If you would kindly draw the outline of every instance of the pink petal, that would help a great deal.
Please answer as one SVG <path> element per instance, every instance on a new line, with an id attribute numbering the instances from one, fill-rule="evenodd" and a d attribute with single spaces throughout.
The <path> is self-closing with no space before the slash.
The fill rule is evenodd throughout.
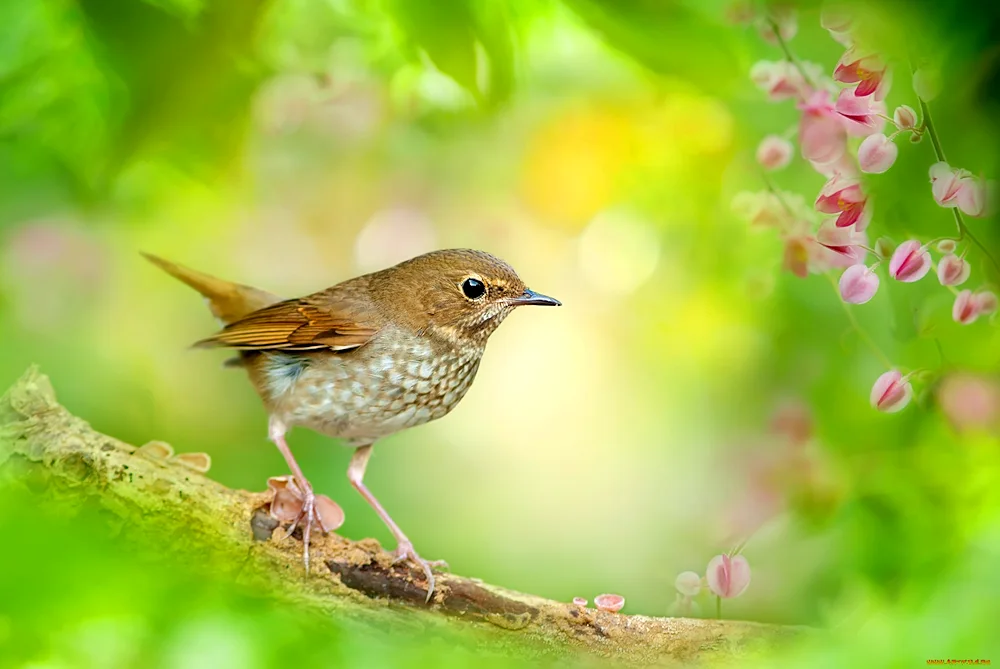
<path id="1" fill-rule="evenodd" d="M 847 268 L 840 278 L 839 287 L 842 298 L 845 302 L 853 304 L 864 304 L 871 300 L 879 287 L 879 279 L 877 275 L 862 263 Z"/>
<path id="2" fill-rule="evenodd" d="M 956 200 L 959 188 L 961 184 L 954 170 L 946 162 L 938 162 L 931 166 L 929 172 L 932 185 L 932 193 L 935 200 L 939 205 L 951 208 L 957 206 Z"/>
<path id="3" fill-rule="evenodd" d="M 706 577 L 709 589 L 719 597 L 728 598 L 736 597 L 742 594 L 748 586 L 750 581 L 750 568 L 746 558 L 741 555 L 732 558 L 727 555 L 719 555 L 712 558 L 706 569 Z"/>
<path id="4" fill-rule="evenodd" d="M 786 167 L 790 162 L 793 152 L 793 146 L 789 141 L 781 137 L 774 135 L 768 135 L 761 142 L 757 149 L 756 158 L 759 164 L 766 170 L 776 170 Z"/>
<path id="5" fill-rule="evenodd" d="M 929 271 L 931 267 L 931 259 L 929 254 L 919 241 L 909 240 L 899 245 L 893 254 L 890 263 L 889 272 L 891 277 L 902 282 L 914 282 L 924 277 Z"/>
<path id="6" fill-rule="evenodd" d="M 806 160 L 824 164 L 834 162 L 840 159 L 846 152 L 847 133 L 843 126 L 837 118 L 824 114 L 804 113 L 799 126 L 799 142 L 802 155 Z"/>
<path id="7" fill-rule="evenodd" d="M 871 391 L 870 402 L 873 408 L 886 413 L 895 413 L 904 408 L 912 398 L 912 387 L 907 379 L 903 379 L 899 371 L 891 370 L 878 377 Z"/>
<path id="8" fill-rule="evenodd" d="M 988 315 L 997 311 L 998 307 L 998 298 L 996 294 L 990 291 L 982 291 L 974 294 L 973 298 L 976 304 L 977 311 L 983 315 Z"/>
<path id="9" fill-rule="evenodd" d="M 858 162 L 862 171 L 868 173 L 885 173 L 894 163 L 898 155 L 898 148 L 893 141 L 889 140 L 884 134 L 877 133 L 869 136 L 860 144 L 858 151 Z"/>
<path id="10" fill-rule="evenodd" d="M 625 599 L 621 595 L 613 594 L 603 594 L 596 596 L 594 601 L 596 608 L 601 611 L 614 612 L 620 611 L 624 607 Z"/>
<path id="11" fill-rule="evenodd" d="M 341 527 L 345 520 L 345 515 L 341 507 L 335 502 L 325 495 L 320 494 L 315 496 L 314 507 L 319 518 L 321 529 L 325 532 L 332 532 Z"/>
<path id="12" fill-rule="evenodd" d="M 977 300 L 973 299 L 973 293 L 969 290 L 963 290 L 957 296 L 954 303 L 952 312 L 953 320 L 961 324 L 965 325 L 973 323 L 979 317 L 979 305 Z"/>
<path id="13" fill-rule="evenodd" d="M 945 286 L 955 286 L 964 283 L 969 277 L 971 270 L 970 265 L 964 259 L 952 254 L 943 257 L 938 264 L 937 273 L 940 283 Z"/>
<path id="14" fill-rule="evenodd" d="M 585 598 L 579 597 L 574 597 L 572 601 L 573 604 L 580 607 L 586 607 L 589 601 Z"/>
<path id="15" fill-rule="evenodd" d="M 977 217 L 982 216 L 985 212 L 985 190 L 984 185 L 979 179 L 971 178 L 959 180 L 958 188 L 956 196 L 958 208 L 964 213 L 970 216 Z"/>

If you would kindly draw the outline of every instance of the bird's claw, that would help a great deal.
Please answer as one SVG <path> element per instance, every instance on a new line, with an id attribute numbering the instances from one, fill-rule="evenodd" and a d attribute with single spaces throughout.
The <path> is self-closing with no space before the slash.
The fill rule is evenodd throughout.
<path id="1" fill-rule="evenodd" d="M 433 567 L 438 567 L 447 568 L 447 563 L 443 560 L 428 561 L 420 557 L 416 552 L 412 544 L 408 541 L 401 541 L 398 545 L 394 555 L 393 565 L 408 561 L 413 563 L 421 568 L 426 578 L 428 586 L 426 599 L 426 603 L 430 601 L 435 589 L 435 578 L 433 572 Z"/>

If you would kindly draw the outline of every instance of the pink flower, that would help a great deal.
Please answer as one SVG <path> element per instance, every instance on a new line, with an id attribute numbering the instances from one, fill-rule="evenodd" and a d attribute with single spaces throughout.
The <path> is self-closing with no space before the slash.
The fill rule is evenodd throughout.
<path id="1" fill-rule="evenodd" d="M 895 413 L 905 408 L 912 398 L 913 391 L 907 377 L 902 377 L 899 371 L 891 370 L 879 376 L 872 389 L 870 399 L 871 407 L 886 413 Z"/>
<path id="2" fill-rule="evenodd" d="M 972 291 L 967 289 L 960 292 L 957 296 L 954 303 L 952 312 L 953 320 L 961 324 L 965 325 L 973 323 L 978 317 L 980 313 L 979 308 L 978 301 L 973 298 Z"/>
<path id="3" fill-rule="evenodd" d="M 603 594 L 596 596 L 594 601 L 596 608 L 601 611 L 612 612 L 620 611 L 624 607 L 625 599 L 621 595 L 613 594 Z"/>
<path id="4" fill-rule="evenodd" d="M 871 300 L 879 287 L 879 277 L 870 269 L 862 264 L 850 266 L 842 275 L 839 282 L 839 287 L 842 298 L 845 302 L 855 304 L 864 304 Z"/>
<path id="5" fill-rule="evenodd" d="M 792 98 L 805 99 L 812 93 L 812 89 L 807 83 L 799 69 L 793 64 L 786 61 L 759 61 L 751 67 L 750 74 L 751 79 L 757 87 L 767 93 L 770 100 L 775 102 Z M 821 75 L 821 69 L 813 63 L 804 62 L 799 64 L 814 81 Z"/>
<path id="6" fill-rule="evenodd" d="M 884 127 L 885 121 L 880 117 L 886 114 L 886 108 L 884 104 L 876 100 L 872 95 L 861 97 L 855 96 L 853 89 L 843 89 L 838 96 L 834 104 L 834 110 L 847 121 L 845 127 L 852 135 L 863 136 L 876 132 L 881 132 Z"/>
<path id="7" fill-rule="evenodd" d="M 678 593 L 675 598 L 675 600 L 670 607 L 668 613 L 672 617 L 697 617 L 700 613 L 700 605 L 691 598 Z"/>
<path id="8" fill-rule="evenodd" d="M 889 273 L 892 278 L 902 282 L 914 282 L 924 277 L 931 268 L 931 258 L 925 247 L 921 246 L 920 241 L 910 240 L 899 245 L 893 254 L 890 262 Z"/>
<path id="9" fill-rule="evenodd" d="M 938 162 L 931 166 L 929 173 L 932 185 L 932 193 L 935 200 L 939 205 L 948 208 L 957 207 L 966 214 L 972 216 L 982 216 L 986 213 L 987 205 L 987 185 L 968 171 L 963 169 L 954 169 L 944 162 Z"/>
<path id="10" fill-rule="evenodd" d="M 829 94 L 825 91 L 817 91 L 804 103 L 798 106 L 803 112 L 799 127 L 799 140 L 803 157 L 813 163 L 828 164 L 838 160 L 845 154 L 846 149 L 847 133 L 843 123 L 829 99 Z"/>
<path id="11" fill-rule="evenodd" d="M 699 594 L 701 587 L 701 577 L 696 573 L 692 571 L 686 571 L 679 574 L 675 580 L 675 588 L 680 594 L 689 597 L 693 597 Z"/>
<path id="12" fill-rule="evenodd" d="M 902 130 L 911 129 L 916 127 L 918 123 L 918 118 L 914 109 L 906 105 L 901 105 L 894 110 L 893 116 L 893 120 L 897 127 Z"/>
<path id="13" fill-rule="evenodd" d="M 863 232 L 859 232 L 853 227 L 843 228 L 837 227 L 834 221 L 825 221 L 816 232 L 815 239 L 818 244 L 834 254 L 836 258 L 831 258 L 828 264 L 832 267 L 847 267 L 864 262 L 868 252 L 864 247 L 868 242 L 867 235 Z"/>
<path id="14" fill-rule="evenodd" d="M 808 236 L 797 235 L 786 238 L 783 260 L 783 268 L 800 278 L 808 277 L 810 254 L 810 246 L 814 240 Z"/>
<path id="15" fill-rule="evenodd" d="M 1000 384 L 993 378 L 977 376 L 965 373 L 955 373 L 946 377 L 940 385 L 937 392 L 938 401 L 943 413 L 958 430 L 966 430 L 987 429 L 1000 426 Z"/>
<path id="16" fill-rule="evenodd" d="M 833 74 L 834 80 L 844 83 L 857 83 L 851 94 L 859 98 L 874 95 L 875 101 L 881 101 L 885 96 L 891 83 L 885 64 L 877 54 L 860 54 L 857 49 L 852 47 L 845 52 L 839 61 Z"/>
<path id="17" fill-rule="evenodd" d="M 965 282 L 969 277 L 971 270 L 970 265 L 964 259 L 952 254 L 943 257 L 939 263 L 937 269 L 937 273 L 940 283 L 945 286 L 956 286 Z"/>
<path id="18" fill-rule="evenodd" d="M 574 597 L 572 601 L 573 604 L 580 607 L 586 607 L 588 602 L 587 598 L 578 597 Z"/>
<path id="19" fill-rule="evenodd" d="M 870 200 L 863 192 L 859 181 L 855 179 L 834 175 L 824 186 L 816 200 L 815 207 L 820 212 L 831 214 L 838 213 L 836 221 L 837 227 L 846 227 L 854 225 L 859 232 L 867 228 L 871 215 Z"/>
<path id="20" fill-rule="evenodd" d="M 787 166 L 791 159 L 793 151 L 792 144 L 787 140 L 781 137 L 774 135 L 768 135 L 761 142 L 757 149 L 756 158 L 759 164 L 766 170 L 774 170 L 781 169 Z"/>
<path id="21" fill-rule="evenodd" d="M 876 133 L 865 138 L 860 145 L 858 151 L 858 160 L 861 171 L 868 173 L 885 173 L 894 163 L 898 155 L 898 147 L 882 133 Z"/>
<path id="22" fill-rule="evenodd" d="M 989 315 L 995 313 L 998 308 L 998 298 L 996 294 L 990 291 L 981 291 L 974 294 L 973 299 L 975 301 L 978 312 L 983 315 Z"/>
<path id="23" fill-rule="evenodd" d="M 723 554 L 714 557 L 708 564 L 706 571 L 706 577 L 709 589 L 717 596 L 725 598 L 733 598 L 742 594 L 749 585 L 751 578 L 750 568 L 746 558 L 741 555 L 733 557 Z"/>

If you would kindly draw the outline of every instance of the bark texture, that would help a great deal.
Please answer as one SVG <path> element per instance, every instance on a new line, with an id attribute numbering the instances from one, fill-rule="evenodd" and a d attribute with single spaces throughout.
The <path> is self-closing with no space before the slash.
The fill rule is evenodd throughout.
<path id="1" fill-rule="evenodd" d="M 479 651 L 529 658 L 611 659 L 627 665 L 662 666 L 732 660 L 766 651 L 810 632 L 802 628 L 768 625 L 742 621 L 664 618 L 603 612 L 503 589 L 471 578 L 442 573 L 432 600 L 427 603 L 424 574 L 405 565 L 395 565 L 375 540 L 352 541 L 334 534 L 314 537 L 312 574 L 304 578 L 300 542 L 295 538 L 276 541 L 278 523 L 267 514 L 272 494 L 230 489 L 189 468 L 182 460 L 157 458 L 155 449 L 140 449 L 97 432 L 59 404 L 48 378 L 32 367 L 0 399 L 0 480 L 29 488 L 68 508 L 96 504 L 119 533 L 152 546 L 161 560 L 203 560 L 232 565 L 232 573 L 219 575 L 278 598 L 383 632 L 398 629 L 420 634 L 444 634 Z"/>

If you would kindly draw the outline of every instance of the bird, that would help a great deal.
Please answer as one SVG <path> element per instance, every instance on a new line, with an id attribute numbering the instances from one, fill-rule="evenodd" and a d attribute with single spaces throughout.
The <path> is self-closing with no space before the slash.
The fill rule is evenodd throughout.
<path id="1" fill-rule="evenodd" d="M 516 308 L 523 306 L 561 306 L 561 301 L 529 289 L 509 264 L 489 253 L 468 248 L 432 251 L 379 271 L 365 274 L 300 298 L 285 299 L 266 291 L 217 278 L 148 253 L 142 253 L 152 263 L 200 293 L 223 328 L 193 345 L 197 348 L 233 348 L 237 354 L 226 366 L 243 368 L 268 412 L 268 438 L 277 446 L 303 496 L 302 511 L 285 536 L 301 524 L 305 567 L 308 574 L 310 530 L 315 521 L 325 531 L 316 509 L 316 495 L 289 448 L 285 435 L 294 427 L 302 427 L 339 440 L 354 449 L 347 472 L 349 482 L 374 510 L 396 539 L 395 562 L 413 562 L 426 576 L 428 602 L 436 586 L 432 567 L 443 564 L 422 559 L 408 538 L 363 481 L 374 443 L 397 432 L 444 417 L 464 398 L 476 375 L 489 337 Z"/>

